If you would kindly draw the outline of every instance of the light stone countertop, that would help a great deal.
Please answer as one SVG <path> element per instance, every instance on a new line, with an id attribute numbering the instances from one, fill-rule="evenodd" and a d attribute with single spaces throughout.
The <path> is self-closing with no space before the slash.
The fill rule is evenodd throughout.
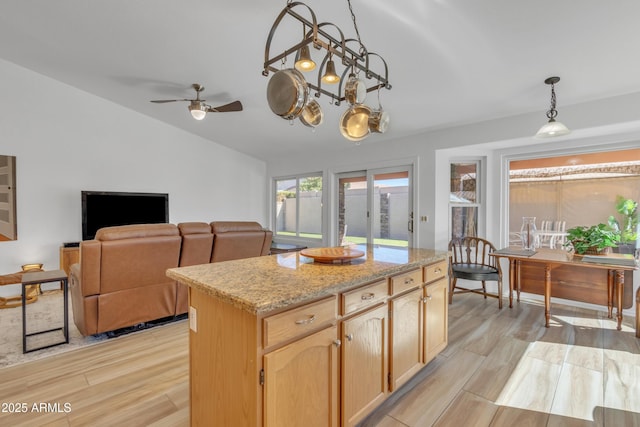
<path id="1" fill-rule="evenodd" d="M 356 247 L 366 252 L 364 257 L 355 259 L 345 264 L 328 264 L 318 263 L 296 252 L 184 267 L 168 269 L 167 276 L 193 288 L 254 314 L 263 314 L 278 309 L 335 294 L 346 289 L 447 259 L 447 252 L 429 249 L 380 247 L 368 245 Z"/>

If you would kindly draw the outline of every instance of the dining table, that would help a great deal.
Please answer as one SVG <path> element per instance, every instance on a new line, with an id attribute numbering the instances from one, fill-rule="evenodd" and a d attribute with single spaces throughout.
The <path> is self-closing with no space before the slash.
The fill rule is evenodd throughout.
<path id="1" fill-rule="evenodd" d="M 608 317 L 612 319 L 614 303 L 617 311 L 617 330 L 621 330 L 623 315 L 623 301 L 625 301 L 625 288 L 627 288 L 629 298 L 632 288 L 632 272 L 638 269 L 638 260 L 633 257 L 619 254 L 603 255 L 581 255 L 561 249 L 539 248 L 531 250 L 511 246 L 494 251 L 491 255 L 509 260 L 509 307 L 513 307 L 513 291 L 517 292 L 517 301 L 520 301 L 520 292 L 524 288 L 526 292 L 544 294 L 545 320 L 545 327 L 549 327 L 551 314 L 551 296 L 597 304 L 607 303 Z M 540 281 L 542 286 L 536 286 Z M 522 274 L 526 268 L 526 274 Z"/>

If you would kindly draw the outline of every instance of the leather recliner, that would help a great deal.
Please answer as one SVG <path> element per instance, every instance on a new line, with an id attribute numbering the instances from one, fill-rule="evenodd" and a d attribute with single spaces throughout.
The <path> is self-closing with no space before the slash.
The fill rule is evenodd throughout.
<path id="1" fill-rule="evenodd" d="M 176 282 L 166 276 L 166 269 L 179 266 L 181 243 L 181 238 L 177 226 L 172 224 L 145 224 L 109 227 L 98 230 L 94 240 L 83 241 L 80 245 L 80 262 L 71 266 L 70 285 L 74 321 L 80 332 L 86 336 L 114 330 L 153 320 L 175 315 L 176 307 Z"/>
<path id="2" fill-rule="evenodd" d="M 216 221 L 210 223 L 214 237 L 213 248 L 210 261 L 217 262 L 269 255 L 272 238 L 272 231 L 263 228 L 258 222 L 240 221 Z"/>

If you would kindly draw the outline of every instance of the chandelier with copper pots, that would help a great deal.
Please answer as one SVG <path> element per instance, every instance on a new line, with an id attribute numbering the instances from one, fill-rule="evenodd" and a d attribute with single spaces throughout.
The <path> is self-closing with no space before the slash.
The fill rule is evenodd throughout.
<path id="1" fill-rule="evenodd" d="M 339 128 L 342 135 L 350 141 L 359 142 L 372 133 L 386 133 L 389 123 L 388 113 L 383 110 L 380 100 L 380 89 L 391 89 L 386 61 L 378 54 L 369 51 L 362 42 L 351 2 L 347 0 L 356 35 L 355 39 L 345 37 L 341 29 L 331 22 L 318 23 L 314 11 L 304 3 L 288 1 L 286 6 L 280 13 L 272 26 L 266 43 L 263 75 L 267 77 L 272 73 L 267 89 L 267 100 L 273 113 L 293 123 L 295 119 L 313 129 L 323 123 L 323 112 L 316 99 L 324 95 L 330 98 L 330 105 L 341 106 L 343 102 L 347 103 L 347 109 L 341 116 Z M 302 38 L 290 47 L 271 56 L 271 46 L 275 33 L 285 17 L 293 18 L 302 28 Z M 377 91 L 377 107 L 372 108 L 364 104 L 367 94 Z M 321 59 L 320 66 L 313 60 L 310 48 L 320 53 L 313 55 Z M 294 56 L 294 67 L 287 67 L 287 58 Z M 379 66 L 382 71 L 374 71 L 372 64 Z M 308 18 L 301 15 L 298 10 L 304 11 Z"/>

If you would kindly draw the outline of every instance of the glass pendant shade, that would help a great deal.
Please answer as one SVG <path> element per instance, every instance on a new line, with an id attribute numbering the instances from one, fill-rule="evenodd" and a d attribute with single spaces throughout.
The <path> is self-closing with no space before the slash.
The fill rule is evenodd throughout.
<path id="1" fill-rule="evenodd" d="M 336 74 L 335 69 L 335 65 L 333 60 L 329 60 L 327 63 L 325 73 L 321 79 L 323 83 L 330 84 L 336 84 L 340 81 L 340 77 Z"/>
<path id="2" fill-rule="evenodd" d="M 563 123 L 559 122 L 552 118 L 549 122 L 542 126 L 538 131 L 535 136 L 537 138 L 543 138 L 554 137 L 569 134 L 570 131 Z"/>
<path id="3" fill-rule="evenodd" d="M 310 56 L 309 47 L 305 45 L 299 49 L 299 59 L 296 61 L 295 66 L 296 69 L 302 72 L 308 72 L 313 70 L 317 67 L 315 63 Z"/>
<path id="4" fill-rule="evenodd" d="M 192 102 L 192 104 L 188 107 L 191 114 L 194 119 L 198 120 L 202 120 L 205 118 L 206 114 L 206 109 L 207 107 L 203 104 L 199 102 Z"/>
<path id="5" fill-rule="evenodd" d="M 547 112 L 546 115 L 549 121 L 539 129 L 534 138 L 544 138 L 555 137 L 568 134 L 570 131 L 564 124 L 555 120 L 556 115 L 557 117 L 556 102 L 555 85 L 560 81 L 560 77 L 555 76 L 545 79 L 544 83 L 551 86 L 551 99 L 550 108 Z"/>

